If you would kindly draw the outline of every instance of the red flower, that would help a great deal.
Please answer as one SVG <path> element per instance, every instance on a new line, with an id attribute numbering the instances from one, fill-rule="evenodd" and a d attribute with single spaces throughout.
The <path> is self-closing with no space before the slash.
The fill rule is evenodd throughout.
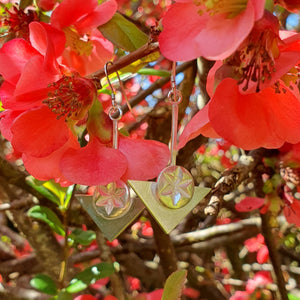
<path id="1" fill-rule="evenodd" d="M 257 259 L 258 263 L 262 264 L 267 262 L 269 257 L 269 252 L 267 247 L 264 243 L 264 237 L 260 234 L 258 234 L 257 237 L 254 237 L 246 240 L 244 243 L 249 252 L 257 252 Z"/>
<path id="2" fill-rule="evenodd" d="M 265 201 L 265 199 L 264 198 L 252 197 L 245 197 L 245 198 L 235 205 L 236 210 L 240 212 L 247 212 L 255 210 L 260 208 L 264 205 Z"/>
<path id="3" fill-rule="evenodd" d="M 38 7 L 46 11 L 49 11 L 53 9 L 56 2 L 58 2 L 58 0 L 37 0 L 37 3 Z"/>
<path id="4" fill-rule="evenodd" d="M 247 39 L 235 53 L 216 71 L 218 64 L 212 72 L 215 71 L 214 81 L 218 84 L 211 100 L 206 107 L 198 112 L 186 127 L 181 137 L 178 147 L 182 147 L 189 140 L 201 133 L 210 137 L 220 136 L 229 142 L 244 149 L 253 149 L 261 147 L 270 148 L 280 148 L 285 142 L 294 143 L 300 142 L 300 121 L 299 117 L 300 109 L 299 94 L 296 87 L 298 71 L 294 66 L 300 61 L 299 35 L 292 36 L 282 41 L 279 38 L 276 18 L 266 13 L 262 19 L 256 23 L 255 27 Z M 208 79 L 208 91 L 212 91 L 211 73 Z"/>
<path id="5" fill-rule="evenodd" d="M 177 0 L 167 12 L 163 20 L 163 31 L 159 38 L 160 48 L 163 55 L 171 60 L 190 60 L 202 56 L 212 60 L 223 59 L 232 54 L 249 34 L 254 24 L 254 22 L 262 17 L 264 8 L 265 1 L 261 0 L 246 0 L 242 1 L 238 0 L 207 1 Z"/>
<path id="6" fill-rule="evenodd" d="M 252 293 L 258 288 L 267 288 L 267 285 L 273 282 L 271 276 L 269 272 L 265 271 L 260 271 L 256 273 L 253 279 L 249 279 L 246 286 L 246 290 L 248 293 Z"/>
<path id="7" fill-rule="evenodd" d="M 11 35 L 10 38 L 23 38 L 27 40 L 29 39 L 29 26 L 28 28 L 29 23 L 39 20 L 37 15 L 34 11 L 30 10 L 29 9 L 26 13 L 25 11 L 14 6 L 10 9 L 11 10 L 6 9 L 6 17 L 5 15 L 1 16 L 0 22 L 0 26 L 3 28 L 7 27 L 8 34 Z"/>
<path id="8" fill-rule="evenodd" d="M 59 168 L 60 157 L 68 147 L 79 148 L 77 138 L 72 131 L 78 121 L 85 118 L 89 108 L 96 97 L 96 90 L 92 82 L 75 74 L 71 73 L 66 67 L 57 63 L 56 58 L 62 53 L 65 41 L 64 34 L 47 24 L 32 22 L 30 26 L 30 39 L 35 48 L 23 39 L 14 39 L 4 44 L 0 51 L 0 69 L 5 80 L 2 85 L 0 90 L 3 106 L 6 110 L 1 115 L 0 127 L 3 134 L 12 144 L 14 150 L 22 153 L 25 164 L 33 175 L 40 179 L 45 180 L 55 178 L 64 184 L 69 184 L 62 175 Z"/>
<path id="9" fill-rule="evenodd" d="M 91 295 L 85 294 L 86 295 L 81 295 L 74 298 L 74 300 L 97 300 L 97 298 Z M 108 298 L 106 299 L 108 300 Z"/>
<path id="10" fill-rule="evenodd" d="M 230 300 L 250 300 L 250 294 L 249 296 L 248 292 L 242 291 L 236 291 L 232 297 L 230 297 Z"/>
<path id="11" fill-rule="evenodd" d="M 285 8 L 290 11 L 297 13 L 299 11 L 300 7 L 300 5 L 299 0 L 276 0 L 273 2 L 277 3 Z"/>
<path id="12" fill-rule="evenodd" d="M 148 180 L 156 177 L 159 173 L 167 164 L 170 156 L 168 147 L 161 143 L 154 141 L 133 139 L 120 136 L 119 141 L 119 149 L 113 149 L 104 144 L 96 137 L 92 138 L 87 146 L 79 149 L 70 149 L 63 155 L 61 163 L 61 169 L 63 174 L 69 181 L 87 185 L 104 185 L 122 178 L 124 182 L 129 179 L 136 180 Z M 87 172 L 82 172 L 83 169 Z"/>
<path id="13" fill-rule="evenodd" d="M 135 140 L 120 136 L 119 149 L 112 149 L 112 122 L 104 112 L 98 99 L 95 87 L 93 82 L 74 73 L 65 66 L 58 64 L 56 58 L 62 53 L 65 39 L 62 32 L 46 24 L 33 22 L 30 26 L 30 38 L 33 46 L 21 39 L 16 39 L 6 43 L 0 51 L 0 68 L 5 80 L 0 90 L 5 110 L 1 116 L 0 128 L 5 137 L 10 140 L 14 149 L 22 154 L 25 166 L 32 175 L 41 180 L 47 180 L 54 178 L 64 186 L 74 182 L 87 185 L 107 184 L 121 178 L 125 180 L 130 179 L 144 180 L 156 177 L 169 161 L 169 151 L 166 145 L 153 141 Z M 76 128 L 84 126 L 86 122 L 90 140 L 87 146 L 80 148 L 77 139 Z"/>
<path id="14" fill-rule="evenodd" d="M 98 0 L 88 0 L 84 1 L 78 0 L 63 0 L 53 12 L 51 16 L 51 24 L 56 28 L 63 30 L 66 35 L 66 48 L 63 54 L 63 63 L 75 69 L 83 76 L 94 72 L 102 68 L 106 62 L 112 58 L 113 52 L 113 45 L 101 35 L 97 27 L 109 21 L 117 10 L 117 4 L 115 0 L 110 0 L 98 5 Z"/>

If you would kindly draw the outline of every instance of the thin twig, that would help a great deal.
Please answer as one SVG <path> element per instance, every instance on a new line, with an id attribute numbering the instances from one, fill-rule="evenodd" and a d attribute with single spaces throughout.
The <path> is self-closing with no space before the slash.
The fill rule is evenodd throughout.
<path id="1" fill-rule="evenodd" d="M 127 55 L 122 57 L 114 62 L 112 66 L 111 64 L 107 69 L 109 75 L 131 64 L 136 61 L 145 57 L 150 54 L 155 52 L 159 50 L 159 46 L 158 42 L 153 42 L 155 43 L 148 43 L 136 50 Z M 93 80 L 97 84 L 98 84 L 100 80 L 106 76 L 104 71 L 106 70 L 102 69 L 98 71 L 87 76 L 87 78 L 89 78 Z"/>

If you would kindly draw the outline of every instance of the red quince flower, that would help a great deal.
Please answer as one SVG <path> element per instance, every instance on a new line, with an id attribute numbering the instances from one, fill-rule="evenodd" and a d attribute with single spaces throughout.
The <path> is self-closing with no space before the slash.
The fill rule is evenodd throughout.
<path id="1" fill-rule="evenodd" d="M 248 293 L 252 293 L 258 288 L 267 288 L 267 285 L 272 283 L 273 282 L 271 276 L 269 272 L 265 271 L 260 271 L 256 273 L 253 279 L 249 279 L 246 286 L 246 290 Z"/>
<path id="2" fill-rule="evenodd" d="M 55 5 L 58 1 L 59 0 L 38 0 L 37 3 L 38 7 L 45 11 L 49 11 L 53 9 Z"/>
<path id="3" fill-rule="evenodd" d="M 117 4 L 115 0 L 110 0 L 98 5 L 98 0 L 89 0 L 85 1 L 77 0 L 64 0 L 56 7 L 51 16 L 51 23 L 54 27 L 64 31 L 66 35 L 66 48 L 63 54 L 63 63 L 75 69 L 83 76 L 94 72 L 102 68 L 107 61 L 111 60 L 113 53 L 113 47 L 112 43 L 105 39 L 96 27 L 104 24 L 109 21 L 117 10 Z"/>
<path id="4" fill-rule="evenodd" d="M 119 143 L 119 149 L 112 149 L 112 122 L 104 112 L 97 98 L 97 93 L 93 82 L 74 73 L 65 66 L 57 63 L 57 59 L 63 51 L 64 43 L 64 33 L 46 24 L 34 22 L 30 25 L 30 38 L 32 45 L 21 39 L 16 39 L 6 43 L 0 51 L 0 67 L 5 81 L 1 87 L 0 92 L 5 110 L 1 115 L 0 128 L 5 137 L 9 140 L 16 151 L 21 152 L 25 166 L 32 175 L 41 180 L 47 180 L 54 178 L 63 185 L 67 185 L 73 182 L 88 185 L 106 184 L 120 179 L 148 179 L 156 177 L 169 161 L 169 150 L 167 146 L 155 141 L 144 141 L 121 137 Z M 80 148 L 77 139 L 76 128 L 86 123 L 90 139 L 86 147 Z"/>
<path id="5" fill-rule="evenodd" d="M 250 294 L 249 296 L 248 292 L 244 291 L 236 291 L 233 296 L 230 297 L 230 300 L 250 300 Z"/>
<path id="6" fill-rule="evenodd" d="M 255 210 L 260 208 L 264 205 L 265 201 L 265 199 L 264 198 L 252 197 L 245 197 L 245 198 L 235 205 L 235 209 L 240 212 L 247 212 Z"/>
<path id="7" fill-rule="evenodd" d="M 288 10 L 292 12 L 298 12 L 300 9 L 300 5 L 299 0 L 275 0 L 275 4 L 276 3 L 280 5 Z"/>
<path id="8" fill-rule="evenodd" d="M 85 295 L 80 295 L 74 298 L 74 300 L 97 300 L 97 298 L 93 296 L 88 294 L 83 294 Z"/>
<path id="9" fill-rule="evenodd" d="M 63 176 L 59 168 L 60 158 L 66 149 L 79 147 L 74 129 L 78 122 L 86 117 L 89 108 L 96 97 L 96 89 L 93 82 L 69 71 L 64 65 L 59 65 L 56 58 L 61 54 L 64 48 L 65 40 L 63 32 L 53 28 L 48 24 L 33 22 L 29 26 L 32 45 L 22 39 L 15 39 L 8 42 L 0 49 L 0 69 L 5 80 L 0 88 L 0 94 L 5 111 L 1 113 L 0 127 L 3 135 L 11 142 L 14 150 L 23 154 L 24 164 L 35 177 L 42 180 L 47 180 L 53 178 L 64 184 L 70 184 Z"/>
<path id="10" fill-rule="evenodd" d="M 102 143 L 99 138 L 93 137 L 86 147 L 78 149 L 70 149 L 65 152 L 61 160 L 61 169 L 63 174 L 69 181 L 79 183 L 85 185 L 105 185 L 121 178 L 125 183 L 128 179 L 137 180 L 148 180 L 156 177 L 159 173 L 167 164 L 170 156 L 168 147 L 165 145 L 156 141 L 131 139 L 120 135 L 119 140 L 119 149 L 110 148 L 111 144 L 107 145 Z"/>
<path id="11" fill-rule="evenodd" d="M 257 252 L 257 259 L 258 263 L 262 264 L 267 262 L 269 257 L 269 252 L 267 247 L 264 242 L 264 237 L 260 234 L 258 234 L 257 237 L 255 237 L 248 239 L 244 242 L 245 246 L 248 250 L 250 252 Z"/>
<path id="12" fill-rule="evenodd" d="M 9 39 L 16 38 L 23 38 L 27 40 L 29 39 L 29 24 L 34 21 L 37 21 L 38 19 L 37 13 L 30 9 L 25 12 L 23 9 L 18 8 L 14 6 L 10 9 L 5 9 L 6 13 L 1 16 L 0 21 L 0 26 L 3 28 L 7 28 L 6 33 L 8 35 Z"/>
<path id="13" fill-rule="evenodd" d="M 178 147 L 184 146 L 187 141 L 200 134 L 212 137 L 218 136 L 243 149 L 253 149 L 261 147 L 270 148 L 280 148 L 285 142 L 294 143 L 300 142 L 300 123 L 299 116 L 300 110 L 299 93 L 296 86 L 298 78 L 297 64 L 300 60 L 300 52 L 299 35 L 295 35 L 280 41 L 276 18 L 270 14 L 265 13 L 264 17 L 256 23 L 251 33 L 238 50 L 219 68 L 217 63 L 208 80 L 208 90 L 211 94 L 213 89 L 211 78 L 218 84 L 214 92 L 211 100 L 204 109 L 200 110 L 186 127 L 180 139 Z"/>
<path id="14" fill-rule="evenodd" d="M 125 183 L 128 179 L 137 180 L 148 180 L 156 177 L 163 168 L 167 165 L 170 155 L 168 147 L 160 142 L 148 140 L 139 140 L 119 135 L 118 149 L 112 148 L 112 122 L 108 115 L 104 112 L 100 101 L 95 101 L 89 112 L 89 117 L 87 123 L 87 130 L 89 137 L 89 142 L 87 146 L 77 149 L 70 149 L 66 151 L 62 157 L 60 166 L 64 177 L 70 181 L 85 185 L 104 185 L 122 179 Z M 86 173 L 81 171 L 86 169 Z"/>
<path id="15" fill-rule="evenodd" d="M 178 0 L 170 8 L 162 20 L 163 30 L 159 38 L 160 48 L 163 55 L 169 59 L 175 61 L 190 60 L 200 56 L 213 60 L 224 59 L 233 53 L 240 45 L 250 32 L 256 20 L 262 17 L 264 8 L 265 0 L 224 0 L 218 1 L 204 0 L 200 1 L 186 0 Z"/>

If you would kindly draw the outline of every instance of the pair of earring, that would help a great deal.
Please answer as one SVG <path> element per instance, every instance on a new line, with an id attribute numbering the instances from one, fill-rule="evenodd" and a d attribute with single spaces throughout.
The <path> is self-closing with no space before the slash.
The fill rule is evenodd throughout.
<path id="1" fill-rule="evenodd" d="M 146 206 L 148 210 L 166 233 L 172 231 L 183 219 L 200 201 L 209 192 L 209 188 L 203 188 L 195 187 L 192 176 L 185 168 L 176 165 L 176 149 L 177 135 L 178 113 L 178 106 L 182 99 L 180 91 L 176 89 L 176 84 L 175 80 L 176 72 L 176 63 L 174 62 L 172 67 L 171 84 L 171 90 L 168 95 L 168 101 L 172 106 L 172 118 L 170 152 L 170 162 L 169 166 L 162 170 L 158 177 L 156 182 L 129 180 L 128 183 L 135 192 L 139 198 L 135 197 L 131 199 L 128 184 L 120 180 L 109 184 L 105 186 L 97 186 L 95 191 L 94 196 L 76 195 L 82 205 L 109 241 L 114 240 L 130 223 L 134 221 Z M 113 148 L 118 149 L 118 122 L 122 115 L 122 110 L 115 100 L 115 94 L 114 89 L 108 77 L 107 66 L 113 62 L 108 62 L 105 66 L 105 72 L 109 86 L 112 92 L 112 105 L 108 113 L 113 123 Z M 122 88 L 121 80 L 117 71 L 116 74 Z"/>

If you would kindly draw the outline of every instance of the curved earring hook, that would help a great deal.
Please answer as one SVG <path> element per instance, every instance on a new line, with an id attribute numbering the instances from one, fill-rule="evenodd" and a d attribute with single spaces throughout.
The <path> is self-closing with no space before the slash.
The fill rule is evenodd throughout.
<path id="1" fill-rule="evenodd" d="M 109 61 L 105 64 L 104 69 L 105 75 L 108 82 L 110 88 L 112 92 L 112 104 L 114 107 L 115 103 L 115 91 L 110 81 L 108 74 L 108 68 L 107 70 L 108 65 L 113 65 L 113 62 L 111 61 Z M 122 94 L 125 98 L 127 105 L 131 113 L 136 120 L 136 117 L 132 110 L 132 108 L 126 95 L 124 87 L 122 81 L 118 72 L 119 71 L 115 71 L 116 74 L 118 79 Z"/>

